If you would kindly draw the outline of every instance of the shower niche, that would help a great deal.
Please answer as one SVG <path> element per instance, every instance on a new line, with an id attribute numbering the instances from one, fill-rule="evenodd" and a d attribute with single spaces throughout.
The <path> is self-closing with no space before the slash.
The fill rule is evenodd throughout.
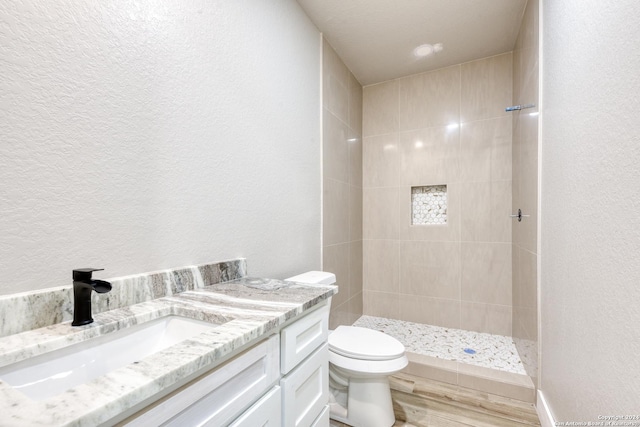
<path id="1" fill-rule="evenodd" d="M 412 225 L 443 225 L 447 223 L 447 186 L 444 184 L 440 185 L 420 186 L 411 186 L 411 220 Z"/>

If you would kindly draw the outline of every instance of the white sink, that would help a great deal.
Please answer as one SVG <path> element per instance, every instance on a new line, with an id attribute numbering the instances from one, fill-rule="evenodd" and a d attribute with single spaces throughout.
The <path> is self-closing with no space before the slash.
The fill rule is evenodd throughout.
<path id="1" fill-rule="evenodd" d="M 67 347 L 0 368 L 0 379 L 34 400 L 43 400 L 63 392 L 75 386 L 85 383 L 119 368 L 138 361 L 148 356 L 201 333 L 216 328 L 217 324 L 171 315 L 116 331 Z"/>

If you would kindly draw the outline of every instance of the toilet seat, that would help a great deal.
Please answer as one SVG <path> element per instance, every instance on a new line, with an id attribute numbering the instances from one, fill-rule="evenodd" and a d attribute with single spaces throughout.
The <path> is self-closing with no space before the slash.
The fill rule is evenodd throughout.
<path id="1" fill-rule="evenodd" d="M 408 365 L 408 360 L 405 355 L 391 360 L 375 361 L 356 359 L 343 356 L 331 351 L 329 353 L 329 362 L 338 372 L 347 377 L 368 378 L 373 378 L 382 377 L 393 374 L 402 370 Z M 345 370 L 344 374 L 340 373 Z"/>
<path id="2" fill-rule="evenodd" d="M 329 362 L 339 369 L 348 371 L 349 375 L 363 378 L 389 375 L 399 371 L 408 365 L 408 360 L 404 354 L 405 346 L 394 338 L 381 332 L 365 328 L 349 326 L 340 326 L 329 334 Z"/>
<path id="3" fill-rule="evenodd" d="M 329 350 L 342 356 L 349 358 L 368 361 L 387 361 L 403 357 L 405 348 L 404 345 L 394 338 L 381 332 L 374 330 L 365 328 L 350 326 L 340 326 L 328 336 Z"/>

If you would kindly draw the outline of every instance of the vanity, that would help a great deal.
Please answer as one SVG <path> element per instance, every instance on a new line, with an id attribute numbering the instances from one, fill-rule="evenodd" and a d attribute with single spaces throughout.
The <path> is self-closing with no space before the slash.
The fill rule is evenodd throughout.
<path id="1" fill-rule="evenodd" d="M 329 426 L 328 398 L 328 324 L 329 306 L 322 302 L 309 313 L 294 319 L 280 330 L 239 354 L 165 397 L 158 399 L 154 397 L 138 405 L 141 409 L 118 425 L 134 427 L 163 426 L 172 427 L 195 426 L 224 426 L 243 427 L 268 426 Z"/>
<path id="2" fill-rule="evenodd" d="M 113 280 L 115 294 L 107 301 L 95 298 L 94 324 L 73 328 L 68 320 L 36 328 L 27 325 L 25 330 L 0 337 L 0 405 L 3 425 L 90 426 L 243 426 L 328 426 L 328 322 L 330 297 L 338 290 L 334 285 L 311 286 L 293 282 L 245 277 L 240 267 L 237 274 L 216 274 L 213 264 Z M 0 310 L 9 304 L 35 304 L 64 298 L 44 298 L 40 295 L 27 302 L 0 298 Z M 81 377 L 69 380 L 77 371 Z"/>

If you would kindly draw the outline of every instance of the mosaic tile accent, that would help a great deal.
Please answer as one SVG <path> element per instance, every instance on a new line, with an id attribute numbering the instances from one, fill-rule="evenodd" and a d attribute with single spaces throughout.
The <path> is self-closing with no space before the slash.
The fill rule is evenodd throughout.
<path id="1" fill-rule="evenodd" d="M 435 326 L 370 316 L 362 316 L 353 325 L 377 330 L 385 333 L 399 340 L 406 348 L 410 352 L 508 372 L 526 375 L 524 367 L 512 338 L 510 337 Z M 476 351 L 472 355 L 466 349 Z"/>
<path id="2" fill-rule="evenodd" d="M 447 220 L 447 189 L 446 185 L 437 185 L 433 186 L 420 186 L 411 188 L 412 212 L 412 225 L 446 224 Z"/>

